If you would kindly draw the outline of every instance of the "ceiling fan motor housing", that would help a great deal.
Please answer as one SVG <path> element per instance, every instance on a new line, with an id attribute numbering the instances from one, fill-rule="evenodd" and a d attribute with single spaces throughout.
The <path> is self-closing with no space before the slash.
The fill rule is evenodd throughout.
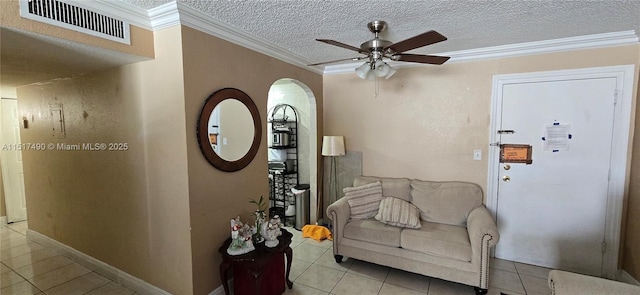
<path id="1" fill-rule="evenodd" d="M 360 49 L 364 51 L 370 52 L 370 58 L 373 60 L 381 59 L 384 55 L 384 48 L 393 44 L 392 42 L 385 40 L 377 38 L 368 41 L 361 44 Z"/>

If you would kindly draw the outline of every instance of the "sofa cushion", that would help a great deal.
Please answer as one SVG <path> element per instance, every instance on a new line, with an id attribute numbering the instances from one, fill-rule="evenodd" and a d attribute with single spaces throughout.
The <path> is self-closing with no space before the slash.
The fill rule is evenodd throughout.
<path id="1" fill-rule="evenodd" d="M 413 228 L 421 228 L 420 217 L 420 213 L 417 207 L 406 201 L 398 198 L 390 197 L 385 197 L 380 203 L 379 209 L 375 219 L 386 224 L 400 227 Z"/>
<path id="2" fill-rule="evenodd" d="M 386 225 L 374 219 L 367 219 L 363 220 L 357 220 L 349 222 L 345 225 L 343 237 L 347 238 L 377 244 L 394 247 L 400 247 L 400 234 L 403 228 L 387 225 Z"/>
<path id="3" fill-rule="evenodd" d="M 474 208 L 482 205 L 483 194 L 481 188 L 476 184 L 461 182 L 435 182 L 429 181 L 413 180 L 411 183 L 412 190 L 411 191 L 412 202 L 420 211 L 420 215 L 422 220 L 453 225 L 465 226 L 468 215 Z"/>
<path id="4" fill-rule="evenodd" d="M 465 227 L 422 221 L 422 227 L 419 229 L 404 229 L 401 234 L 401 247 L 405 249 L 417 252 L 464 261 L 471 261 L 471 246 L 467 230 Z"/>
<path id="5" fill-rule="evenodd" d="M 378 211 L 380 202 L 383 198 L 382 193 L 382 187 L 380 182 L 376 182 L 355 187 L 348 187 L 343 189 L 346 198 L 350 208 L 350 219 L 354 220 L 359 219 L 366 219 L 374 217 Z"/>
<path id="6" fill-rule="evenodd" d="M 354 179 L 354 186 L 358 186 L 379 181 L 382 183 L 382 192 L 383 196 L 388 197 L 393 197 L 402 199 L 409 202 L 411 201 L 411 181 L 406 178 L 386 178 L 367 176 L 359 176 Z"/>

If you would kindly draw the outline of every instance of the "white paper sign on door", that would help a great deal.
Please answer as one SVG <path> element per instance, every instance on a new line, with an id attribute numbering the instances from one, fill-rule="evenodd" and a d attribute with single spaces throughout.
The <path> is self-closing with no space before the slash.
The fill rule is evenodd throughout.
<path id="1" fill-rule="evenodd" d="M 561 124 L 556 122 L 551 125 L 546 126 L 545 131 L 545 135 L 543 138 L 543 150 L 546 151 L 558 152 L 559 151 L 565 151 L 569 150 L 569 143 L 571 138 L 570 129 L 571 124 Z"/>

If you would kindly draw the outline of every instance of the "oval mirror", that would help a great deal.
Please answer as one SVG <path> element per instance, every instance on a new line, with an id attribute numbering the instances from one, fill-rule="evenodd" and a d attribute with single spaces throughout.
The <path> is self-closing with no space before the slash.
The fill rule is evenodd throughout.
<path id="1" fill-rule="evenodd" d="M 248 95 L 240 90 L 233 88 L 225 88 L 215 92 L 207 98 L 199 115 L 197 133 L 198 142 L 201 150 L 207 161 L 220 170 L 231 172 L 240 170 L 247 166 L 254 158 L 258 150 L 261 138 L 261 121 L 257 107 Z"/>

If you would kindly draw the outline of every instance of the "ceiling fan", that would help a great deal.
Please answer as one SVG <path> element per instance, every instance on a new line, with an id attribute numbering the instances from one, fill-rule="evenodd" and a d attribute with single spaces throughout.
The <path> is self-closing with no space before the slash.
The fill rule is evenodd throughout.
<path id="1" fill-rule="evenodd" d="M 402 41 L 395 43 L 379 38 L 379 33 L 385 29 L 387 24 L 385 21 L 374 21 L 367 24 L 369 30 L 376 35 L 374 38 L 361 44 L 359 48 L 333 40 L 327 39 L 315 39 L 318 41 L 354 51 L 366 55 L 364 56 L 337 60 L 318 63 L 307 65 L 314 66 L 344 61 L 351 60 L 355 61 L 365 59 L 369 60 L 356 69 L 356 74 L 363 79 L 372 80 L 378 77 L 388 78 L 395 73 L 395 69 L 388 65 L 384 60 L 388 60 L 440 65 L 447 61 L 450 57 L 430 55 L 408 54 L 403 52 L 429 45 L 447 40 L 447 38 L 439 33 L 432 30 Z"/>

